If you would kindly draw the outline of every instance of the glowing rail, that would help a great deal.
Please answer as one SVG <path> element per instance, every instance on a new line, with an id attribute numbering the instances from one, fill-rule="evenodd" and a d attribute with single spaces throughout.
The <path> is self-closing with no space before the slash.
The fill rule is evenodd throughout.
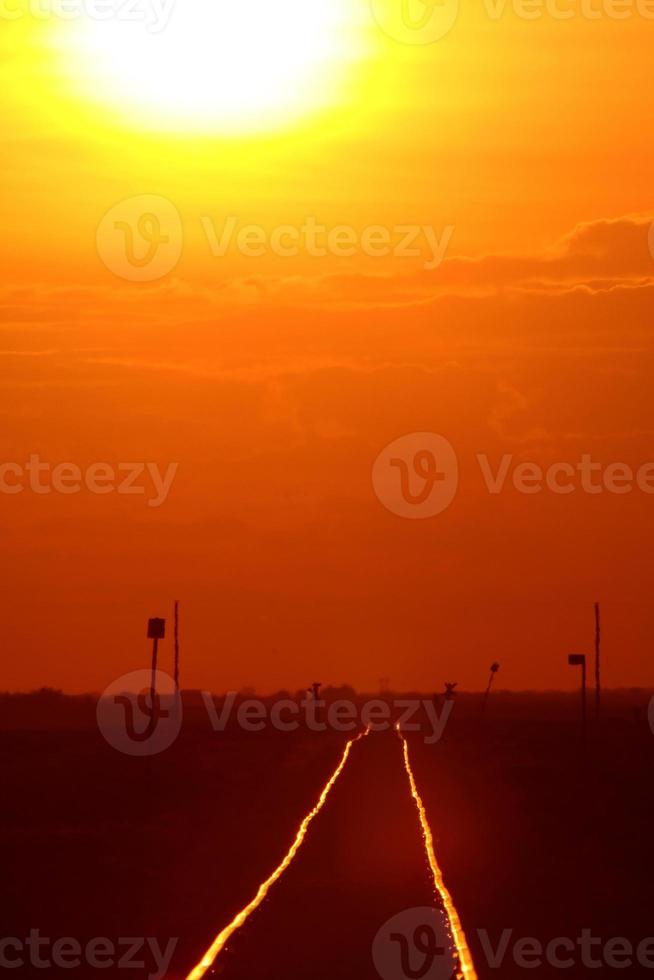
<path id="1" fill-rule="evenodd" d="M 445 885 L 442 873 L 436 858 L 432 833 L 424 805 L 418 791 L 409 758 L 408 743 L 398 726 L 396 730 L 403 743 L 404 763 L 409 780 L 411 792 L 417 808 L 424 839 L 426 851 L 435 886 L 447 914 L 453 939 L 457 952 L 460 964 L 460 968 L 457 974 L 457 980 L 477 980 L 477 976 L 464 932 L 451 896 Z"/>
<path id="2" fill-rule="evenodd" d="M 254 899 L 237 914 L 230 924 L 220 932 L 197 966 L 188 975 L 186 980 L 200 980 L 211 967 L 231 936 L 240 928 L 263 901 L 272 885 L 278 880 L 293 860 L 305 837 L 310 823 L 322 808 L 332 787 L 345 767 L 352 745 L 369 732 L 366 730 L 347 742 L 340 763 L 324 787 L 316 805 L 303 820 L 291 847 L 280 864 L 266 881 L 262 883 Z"/>

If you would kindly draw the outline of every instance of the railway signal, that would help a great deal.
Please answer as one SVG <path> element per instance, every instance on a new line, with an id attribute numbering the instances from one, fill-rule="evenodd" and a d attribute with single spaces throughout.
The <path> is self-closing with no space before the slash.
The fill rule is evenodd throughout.
<path id="1" fill-rule="evenodd" d="M 577 666 L 581 667 L 582 677 L 581 695 L 582 705 L 582 729 L 584 737 L 586 737 L 587 725 L 586 689 L 586 654 L 571 654 L 568 658 L 568 662 L 570 666 Z"/>
<path id="2" fill-rule="evenodd" d="M 175 600 L 174 607 L 174 676 L 175 694 L 178 695 L 180 690 L 179 683 L 179 600 Z"/>
<path id="3" fill-rule="evenodd" d="M 148 622 L 147 637 L 153 640 L 152 663 L 151 686 L 151 706 L 153 713 L 155 710 L 157 657 L 158 655 L 158 646 L 159 640 L 165 639 L 165 627 L 166 621 L 162 618 L 150 618 Z"/>
<path id="4" fill-rule="evenodd" d="M 598 720 L 600 715 L 601 687 L 601 670 L 600 655 L 601 633 L 600 606 L 599 602 L 595 602 L 595 611 L 595 712 L 596 720 Z"/>
<path id="5" fill-rule="evenodd" d="M 496 674 L 500 670 L 500 665 L 497 661 L 491 664 L 490 671 L 490 676 L 483 700 L 481 712 L 482 718 L 485 712 L 493 681 Z"/>

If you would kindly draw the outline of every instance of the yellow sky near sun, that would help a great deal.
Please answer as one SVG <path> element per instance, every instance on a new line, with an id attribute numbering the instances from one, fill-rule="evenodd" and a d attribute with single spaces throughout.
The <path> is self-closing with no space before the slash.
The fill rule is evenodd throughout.
<path id="1" fill-rule="evenodd" d="M 453 30 L 432 45 L 405 45 L 385 35 L 364 0 L 333 0 L 346 6 L 343 49 L 332 58 L 324 105 L 267 133 L 233 134 L 207 123 L 206 131 L 181 132 L 158 121 L 148 127 L 125 92 L 107 101 L 91 64 L 75 52 L 74 35 L 79 23 L 23 18 L 2 23 L 0 83 L 5 97 L 2 133 L 5 170 L 0 219 L 12 232 L 0 245 L 6 276 L 11 280 L 93 281 L 107 277 L 94 251 L 95 230 L 104 213 L 119 200 L 134 194 L 162 194 L 175 203 L 184 221 L 186 246 L 179 272 L 201 279 L 252 272 L 252 260 L 235 254 L 215 264 L 200 223 L 206 215 L 219 227 L 228 215 L 269 227 L 282 223 L 300 224 L 308 214 L 328 224 L 354 225 L 419 223 L 454 227 L 451 253 L 467 254 L 540 248 L 581 221 L 639 211 L 649 202 L 653 128 L 640 99 L 650 84 L 654 22 L 635 13 L 627 19 L 523 20 L 509 9 L 494 21 L 480 4 L 463 6 Z M 257 272 L 282 272 L 289 264 L 282 258 L 269 255 L 256 263 Z M 367 260 L 326 258 L 335 271 Z M 315 270 L 315 260 L 300 256 L 293 271 Z"/>

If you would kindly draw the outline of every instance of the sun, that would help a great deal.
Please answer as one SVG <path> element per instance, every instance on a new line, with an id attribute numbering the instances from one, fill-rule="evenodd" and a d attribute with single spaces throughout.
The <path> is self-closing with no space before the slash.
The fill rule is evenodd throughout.
<path id="1" fill-rule="evenodd" d="M 356 28 L 350 21 L 352 6 L 349 0 L 146 0 L 138 9 L 122 0 L 113 0 L 113 16 L 99 20 L 87 15 L 67 35 L 64 54 L 81 68 L 86 95 L 128 114 L 144 126 L 180 130 L 213 130 L 243 132 L 276 128 L 296 118 L 329 106 L 346 84 L 348 75 L 357 57 Z M 131 8 L 135 10 L 129 18 L 120 14 Z"/>

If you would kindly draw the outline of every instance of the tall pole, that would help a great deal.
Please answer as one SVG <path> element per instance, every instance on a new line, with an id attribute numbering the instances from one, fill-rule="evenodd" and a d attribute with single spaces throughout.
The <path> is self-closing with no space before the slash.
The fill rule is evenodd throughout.
<path id="1" fill-rule="evenodd" d="M 600 605 L 598 601 L 595 604 L 595 684 L 596 688 L 595 693 L 595 709 L 596 719 L 599 719 L 600 713 L 601 689 L 601 669 L 600 656 L 601 634 Z"/>
<path id="2" fill-rule="evenodd" d="M 158 654 L 158 637 L 154 636 L 153 641 L 152 664 L 151 685 L 151 708 L 154 713 L 155 707 L 156 685 L 157 658 Z"/>
<path id="3" fill-rule="evenodd" d="M 584 656 L 582 663 L 582 726 L 584 739 L 586 738 L 587 728 L 587 688 L 586 657 Z"/>
<path id="4" fill-rule="evenodd" d="M 158 618 L 150 618 L 148 622 L 147 637 L 153 640 L 152 664 L 151 685 L 151 708 L 153 715 L 156 710 L 156 679 L 158 648 L 158 641 L 165 638 L 165 620 Z"/>
<path id="5" fill-rule="evenodd" d="M 487 704 L 494 678 L 500 667 L 500 663 L 494 662 L 490 668 L 490 675 L 488 683 L 482 703 L 481 713 L 482 717 L 484 716 Z"/>
<path id="6" fill-rule="evenodd" d="M 586 655 L 582 654 L 573 654 L 568 656 L 568 662 L 570 666 L 576 666 L 581 667 L 582 676 L 581 695 L 582 725 L 583 736 L 585 742 L 587 731 L 587 699 L 586 695 L 587 679 L 587 674 Z"/>
<path id="7" fill-rule="evenodd" d="M 175 694 L 179 693 L 179 600 L 175 600 L 174 609 L 174 674 Z"/>

